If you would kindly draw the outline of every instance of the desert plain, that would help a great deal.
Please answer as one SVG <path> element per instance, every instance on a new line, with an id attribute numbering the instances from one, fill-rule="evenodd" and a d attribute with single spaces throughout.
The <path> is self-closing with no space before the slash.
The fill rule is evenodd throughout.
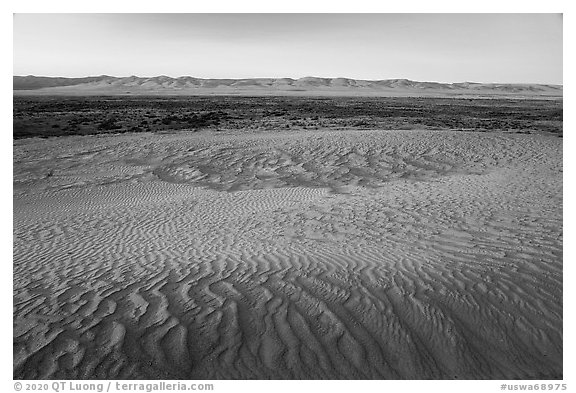
<path id="1" fill-rule="evenodd" d="M 562 175 L 561 100 L 360 99 L 262 98 L 225 97 L 145 98 L 15 97 L 13 161 L 13 267 L 14 379 L 563 379 L 562 283 Z"/>

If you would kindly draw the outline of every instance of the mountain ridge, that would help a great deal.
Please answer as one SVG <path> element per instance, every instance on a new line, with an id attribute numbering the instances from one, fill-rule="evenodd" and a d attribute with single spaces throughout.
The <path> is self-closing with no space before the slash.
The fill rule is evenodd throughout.
<path id="1" fill-rule="evenodd" d="M 13 76 L 13 92 L 18 95 L 39 94 L 67 95 L 112 95 L 133 94 L 154 95 L 158 94 L 191 95 L 231 94 L 280 95 L 308 95 L 403 96 L 496 96 L 563 97 L 563 86 L 551 84 L 459 82 L 455 83 L 425 82 L 402 79 L 365 80 L 340 77 L 336 78 L 306 77 L 296 79 L 290 78 L 242 78 L 234 79 L 198 78 L 190 76 L 172 77 L 164 75 L 149 77 L 130 76 L 126 77 L 117 77 L 105 75 L 76 78 L 58 77 L 29 76 Z"/>

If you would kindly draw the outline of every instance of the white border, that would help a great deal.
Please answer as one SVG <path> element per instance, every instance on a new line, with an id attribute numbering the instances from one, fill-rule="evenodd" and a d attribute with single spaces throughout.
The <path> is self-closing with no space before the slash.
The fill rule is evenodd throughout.
<path id="1" fill-rule="evenodd" d="M 2 376 L 0 384 L 4 391 L 13 391 L 12 372 L 12 311 L 11 307 L 12 291 L 12 188 L 12 68 L 9 64 L 13 47 L 12 38 L 12 13 L 109 12 L 212 12 L 246 13 L 253 12 L 376 12 L 396 13 L 413 12 L 430 13 L 455 12 L 564 13 L 564 104 L 567 109 L 564 113 L 565 188 L 564 203 L 565 248 L 564 261 L 564 369 L 564 381 L 570 390 L 575 389 L 570 371 L 574 363 L 574 340 L 570 334 L 574 324 L 574 312 L 570 299 L 575 299 L 572 281 L 574 277 L 573 255 L 574 231 L 573 225 L 574 209 L 571 202 L 575 200 L 571 177 L 574 173 L 573 144 L 573 82 L 571 70 L 575 69 L 573 58 L 573 40 L 575 19 L 568 1 L 551 0 L 541 1 L 519 1 L 487 0 L 480 2 L 447 1 L 443 0 L 396 1 L 391 3 L 364 0 L 323 2 L 307 0 L 295 0 L 283 3 L 261 0 L 238 1 L 230 0 L 201 1 L 123 2 L 116 0 L 103 0 L 96 2 L 87 2 L 68 0 L 34 0 L 2 2 L 2 17 L 1 22 L 3 50 L 2 97 L 3 124 L 0 171 L 5 192 L 2 193 L 2 222 L 0 239 L 3 258 L 0 267 L 2 287 L 0 315 L 5 316 L 4 323 L 0 324 L 4 349 L 1 356 Z M 214 381 L 217 387 L 216 392 L 233 391 L 268 392 L 272 389 L 282 392 L 325 390 L 336 392 L 352 391 L 356 389 L 371 392 L 401 391 L 476 392 L 497 392 L 501 383 L 521 383 L 522 381 L 495 381 L 286 381 L 282 382 L 234 381 Z M 560 381 L 540 381 L 544 383 L 557 383 Z M 538 381 L 525 381 L 532 384 Z"/>

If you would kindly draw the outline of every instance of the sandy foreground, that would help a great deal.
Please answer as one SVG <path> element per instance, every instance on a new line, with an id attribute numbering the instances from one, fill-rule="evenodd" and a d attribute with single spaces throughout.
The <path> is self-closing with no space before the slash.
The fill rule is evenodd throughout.
<path id="1" fill-rule="evenodd" d="M 463 379 L 562 378 L 562 139 L 555 136 L 438 131 L 373 131 L 345 130 L 253 133 L 223 132 L 89 136 L 14 141 L 14 378 L 50 378 L 178 378 L 183 379 L 250 378 Z"/>

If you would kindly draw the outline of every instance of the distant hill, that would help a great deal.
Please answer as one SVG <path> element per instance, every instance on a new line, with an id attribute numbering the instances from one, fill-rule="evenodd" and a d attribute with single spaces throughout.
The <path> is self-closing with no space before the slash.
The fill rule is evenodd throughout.
<path id="1" fill-rule="evenodd" d="M 175 78 L 166 76 L 146 77 L 115 77 L 103 75 L 94 77 L 74 78 L 25 76 L 13 76 L 13 89 L 15 95 L 123 95 L 127 94 L 142 95 L 297 95 L 324 96 L 428 96 L 451 97 L 486 97 L 559 98 L 563 96 L 563 85 L 529 84 L 502 84 L 465 82 L 461 83 L 445 83 L 412 81 L 406 79 L 362 80 L 343 78 L 330 78 L 306 77 L 298 79 L 284 78 L 220 79 L 203 79 L 186 76 Z"/>

